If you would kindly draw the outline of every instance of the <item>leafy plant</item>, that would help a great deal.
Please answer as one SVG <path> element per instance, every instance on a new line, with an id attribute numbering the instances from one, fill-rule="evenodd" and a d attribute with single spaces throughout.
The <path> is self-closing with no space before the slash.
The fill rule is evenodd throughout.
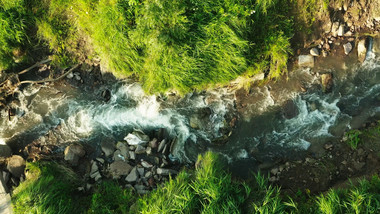
<path id="1" fill-rule="evenodd" d="M 351 130 L 345 133 L 345 137 L 347 138 L 347 141 L 346 141 L 348 144 L 352 149 L 356 149 L 358 145 L 360 142 L 360 136 L 362 133 L 361 131 L 357 130 Z"/>

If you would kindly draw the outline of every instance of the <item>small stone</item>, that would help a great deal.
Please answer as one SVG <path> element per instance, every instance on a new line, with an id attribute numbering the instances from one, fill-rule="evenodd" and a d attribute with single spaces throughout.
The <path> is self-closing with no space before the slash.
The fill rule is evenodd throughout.
<path id="1" fill-rule="evenodd" d="M 146 150 L 143 146 L 139 145 L 137 145 L 135 152 L 137 154 L 142 154 L 146 152 Z"/>
<path id="2" fill-rule="evenodd" d="M 131 160 L 135 160 L 136 159 L 136 155 L 135 152 L 131 151 L 129 151 L 129 155 Z"/>
<path id="3" fill-rule="evenodd" d="M 146 151 L 147 155 L 151 155 L 152 153 L 152 149 L 153 148 L 150 147 L 146 148 Z"/>
<path id="4" fill-rule="evenodd" d="M 137 167 L 134 167 L 128 175 L 125 180 L 130 183 L 135 182 L 137 181 L 138 177 Z"/>
<path id="5" fill-rule="evenodd" d="M 72 72 L 71 72 L 66 76 L 68 79 L 72 79 L 74 76 Z"/>
<path id="6" fill-rule="evenodd" d="M 152 177 L 152 172 L 148 171 L 145 175 L 145 178 L 149 178 Z"/>
<path id="7" fill-rule="evenodd" d="M 136 146 L 129 146 L 129 150 L 132 151 L 134 151 L 136 148 Z"/>
<path id="8" fill-rule="evenodd" d="M 155 137 L 153 140 L 149 142 L 149 147 L 153 148 L 151 149 L 156 149 L 158 146 L 158 141 Z"/>
<path id="9" fill-rule="evenodd" d="M 104 164 L 104 162 L 105 162 L 103 158 L 96 158 L 96 161 L 101 162 L 99 163 Z"/>
<path id="10" fill-rule="evenodd" d="M 331 144 L 325 144 L 324 147 L 325 150 L 331 150 L 333 147 L 333 145 Z"/>
<path id="11" fill-rule="evenodd" d="M 101 174 L 99 173 L 101 172 L 97 171 L 91 174 L 90 175 L 91 178 L 94 178 L 99 176 Z"/>
<path id="12" fill-rule="evenodd" d="M 96 163 L 97 162 L 93 162 L 91 166 L 91 168 L 90 175 L 95 174 L 93 173 L 98 172 L 99 169 Z"/>
<path id="13" fill-rule="evenodd" d="M 332 27 L 331 32 L 334 37 L 338 36 L 338 33 L 340 25 L 339 22 L 334 22 L 332 25 Z"/>
<path id="14" fill-rule="evenodd" d="M 165 175 L 174 174 L 178 174 L 178 172 L 174 170 L 162 168 L 157 168 L 157 174 L 160 175 Z"/>
<path id="15" fill-rule="evenodd" d="M 277 180 L 276 176 L 273 176 L 269 178 L 269 182 L 275 182 Z"/>
<path id="16" fill-rule="evenodd" d="M 166 144 L 163 149 L 162 152 L 162 154 L 167 154 L 169 146 Z"/>
<path id="17" fill-rule="evenodd" d="M 279 170 L 278 168 L 274 168 L 271 170 L 271 174 L 276 175 L 278 174 Z"/>
<path id="18" fill-rule="evenodd" d="M 144 168 L 150 168 L 154 166 L 146 161 L 142 161 L 141 164 Z"/>
<path id="19" fill-rule="evenodd" d="M 324 50 L 322 52 L 322 56 L 325 57 L 329 56 L 328 55 L 328 52 Z"/>
<path id="20" fill-rule="evenodd" d="M 327 74 L 322 74 L 321 77 L 322 88 L 323 92 L 330 92 L 332 90 L 333 84 L 333 77 L 331 73 L 325 73 Z"/>
<path id="21" fill-rule="evenodd" d="M 140 167 L 138 167 L 137 170 L 140 176 L 144 176 L 145 170 L 144 168 Z"/>
<path id="22" fill-rule="evenodd" d="M 166 144 L 166 140 L 164 140 L 166 139 L 162 140 L 159 144 L 157 152 L 161 152 L 164 148 L 164 147 Z"/>
<path id="23" fill-rule="evenodd" d="M 343 45 L 343 46 L 345 54 L 347 55 L 352 51 L 352 47 L 353 48 L 351 43 L 349 42 Z"/>
<path id="24" fill-rule="evenodd" d="M 319 50 L 317 48 L 313 48 L 310 50 L 310 54 L 313 56 L 319 56 L 320 54 L 319 55 Z"/>
<path id="25" fill-rule="evenodd" d="M 128 159 L 129 157 L 129 150 L 128 146 L 124 143 L 122 142 L 118 142 L 116 145 L 116 147 L 119 151 L 120 149 L 120 154 L 126 158 Z"/>
<path id="26" fill-rule="evenodd" d="M 75 75 L 75 79 L 78 81 L 82 80 L 81 79 L 81 77 L 79 75 Z"/>
<path id="27" fill-rule="evenodd" d="M 360 62 L 364 62 L 366 57 L 367 49 L 365 45 L 365 39 L 361 39 L 363 40 L 360 40 L 357 47 L 358 53 L 358 58 Z"/>
<path id="28" fill-rule="evenodd" d="M 301 67 L 312 67 L 310 68 L 314 67 L 314 57 L 310 55 L 300 55 L 298 58 L 298 65 Z"/>
<path id="29" fill-rule="evenodd" d="M 120 150 L 116 150 L 114 153 L 113 158 L 114 161 L 124 161 L 127 159 L 122 155 Z"/>
<path id="30" fill-rule="evenodd" d="M 340 24 L 337 35 L 339 36 L 343 36 L 345 32 L 343 23 L 341 26 Z"/>

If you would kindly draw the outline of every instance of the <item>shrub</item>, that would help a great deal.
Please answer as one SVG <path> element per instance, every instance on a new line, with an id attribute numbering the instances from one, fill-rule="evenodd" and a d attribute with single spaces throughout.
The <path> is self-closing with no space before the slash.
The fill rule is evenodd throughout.
<path id="1" fill-rule="evenodd" d="M 357 130 L 351 130 L 345 133 L 345 138 L 347 138 L 347 143 L 352 149 L 356 149 L 358 145 L 360 142 L 360 136 L 362 133 L 361 131 Z"/>

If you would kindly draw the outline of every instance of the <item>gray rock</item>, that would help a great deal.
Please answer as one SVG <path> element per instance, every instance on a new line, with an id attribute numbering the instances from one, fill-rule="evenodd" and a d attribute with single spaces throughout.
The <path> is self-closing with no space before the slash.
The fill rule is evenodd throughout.
<path id="1" fill-rule="evenodd" d="M 162 152 L 162 154 L 167 154 L 169 149 L 169 146 L 170 145 L 166 144 L 163 149 Z"/>
<path id="2" fill-rule="evenodd" d="M 353 47 L 351 43 L 349 42 L 343 45 L 343 46 L 345 54 L 347 55 L 351 52 Z"/>
<path id="3" fill-rule="evenodd" d="M 12 155 L 12 151 L 10 147 L 6 145 L 0 145 L 0 158 L 6 158 L 11 156 Z"/>
<path id="4" fill-rule="evenodd" d="M 21 176 L 24 172 L 25 167 L 26 163 L 24 159 L 20 156 L 18 155 L 14 155 L 8 160 L 7 169 L 14 177 L 20 178 Z"/>
<path id="5" fill-rule="evenodd" d="M 148 171 L 145 175 L 145 178 L 149 178 L 152 177 L 152 172 Z"/>
<path id="6" fill-rule="evenodd" d="M 99 163 L 104 164 L 104 162 L 105 162 L 103 158 L 96 158 L 96 161 L 101 162 Z"/>
<path id="7" fill-rule="evenodd" d="M 150 141 L 149 136 L 145 135 L 145 133 L 140 130 L 136 130 L 126 136 L 124 139 L 125 140 L 126 140 L 129 145 L 145 145 Z"/>
<path id="8" fill-rule="evenodd" d="M 136 159 L 136 155 L 134 151 L 129 151 L 129 156 L 131 160 L 135 160 Z"/>
<path id="9" fill-rule="evenodd" d="M 72 72 L 71 72 L 66 76 L 68 79 L 72 79 L 74 76 Z"/>
<path id="10" fill-rule="evenodd" d="M 274 168 L 272 169 L 271 170 L 271 174 L 276 175 L 278 174 L 279 170 L 278 168 Z"/>
<path id="11" fill-rule="evenodd" d="M 158 146 L 158 140 L 155 138 L 149 142 L 149 147 L 153 148 L 151 149 L 156 149 Z"/>
<path id="12" fill-rule="evenodd" d="M 124 143 L 122 142 L 118 142 L 116 145 L 116 147 L 119 151 L 120 149 L 120 154 L 126 158 L 128 159 L 129 157 L 129 150 L 128 146 Z"/>
<path id="13" fill-rule="evenodd" d="M 97 165 L 95 161 L 94 161 L 91 166 L 90 175 L 90 176 L 95 173 L 99 171 L 98 165 Z"/>
<path id="14" fill-rule="evenodd" d="M 112 163 L 109 168 L 109 171 L 113 179 L 118 179 L 122 176 L 125 176 L 129 174 L 132 169 L 132 165 L 131 167 L 127 162 L 121 161 L 116 161 Z"/>
<path id="15" fill-rule="evenodd" d="M 320 54 L 318 48 L 313 48 L 311 49 L 310 50 L 310 54 L 313 56 L 319 56 Z"/>
<path id="16" fill-rule="evenodd" d="M 64 159 L 72 165 L 74 166 L 78 165 L 78 163 L 79 159 L 85 155 L 85 151 L 83 147 L 81 145 L 77 144 L 74 144 L 67 146 L 64 152 Z"/>
<path id="17" fill-rule="evenodd" d="M 102 142 L 101 143 L 101 148 L 104 153 L 106 157 L 108 157 L 112 155 L 116 149 L 116 148 L 113 142 L 108 141 L 104 141 Z"/>
<path id="18" fill-rule="evenodd" d="M 166 146 L 166 141 L 164 138 L 159 144 L 157 152 L 161 152 L 164 148 L 165 144 Z"/>
<path id="19" fill-rule="evenodd" d="M 174 174 L 178 174 L 178 172 L 174 170 L 170 169 L 161 168 L 157 168 L 157 174 L 160 175 L 167 175 Z"/>
<path id="20" fill-rule="evenodd" d="M 11 203 L 11 198 L 10 194 L 4 193 L 5 194 L 0 194 L 0 213 L 3 214 L 9 214 L 13 213 L 13 211 Z"/>
<path id="21" fill-rule="evenodd" d="M 337 35 L 339 36 L 343 36 L 345 33 L 344 25 L 342 24 L 341 24 L 338 29 Z"/>
<path id="22" fill-rule="evenodd" d="M 365 45 L 365 39 L 361 39 L 358 44 L 357 48 L 358 54 L 358 58 L 360 62 L 364 62 L 365 60 L 367 49 Z"/>
<path id="23" fill-rule="evenodd" d="M 81 79 L 80 75 L 75 75 L 75 79 L 78 81 L 82 80 Z"/>
<path id="24" fill-rule="evenodd" d="M 298 58 L 298 65 L 301 67 L 309 67 L 313 68 L 314 66 L 314 57 L 310 55 L 300 55 Z"/>
<path id="25" fill-rule="evenodd" d="M 95 178 L 99 176 L 100 174 L 100 172 L 99 171 L 95 171 L 95 172 L 90 174 L 90 175 L 91 178 Z"/>
<path id="26" fill-rule="evenodd" d="M 3 174 L 4 173 L 0 171 L 0 194 L 5 194 L 9 192 L 7 185 L 6 186 L 7 182 L 4 180 Z"/>
<path id="27" fill-rule="evenodd" d="M 151 147 L 147 147 L 146 150 L 147 155 L 151 155 L 152 153 L 152 148 Z"/>
<path id="28" fill-rule="evenodd" d="M 150 168 L 154 166 L 146 161 L 142 161 L 141 164 L 144 168 Z"/>
<path id="29" fill-rule="evenodd" d="M 114 161 L 124 161 L 128 160 L 127 158 L 122 155 L 120 150 L 116 150 L 114 153 L 113 158 Z M 129 157 L 129 154 L 128 155 Z"/>
<path id="30" fill-rule="evenodd" d="M 137 167 L 134 167 L 128 175 L 125 180 L 130 183 L 135 182 L 136 182 L 139 176 L 138 177 Z"/>
<path id="31" fill-rule="evenodd" d="M 3 179 L 5 183 L 9 183 L 8 182 L 10 178 L 10 173 L 5 171 L 2 171 L 2 173 Z"/>
<path id="32" fill-rule="evenodd" d="M 338 32 L 340 24 L 338 23 L 340 22 L 334 22 L 332 25 L 331 32 L 334 37 L 338 36 Z"/>
<path id="33" fill-rule="evenodd" d="M 145 146 L 144 148 L 142 145 L 137 145 L 135 152 L 137 154 L 142 154 L 146 152 Z"/>
<path id="34" fill-rule="evenodd" d="M 145 169 L 141 167 L 138 167 L 137 170 L 140 176 L 144 176 Z"/>

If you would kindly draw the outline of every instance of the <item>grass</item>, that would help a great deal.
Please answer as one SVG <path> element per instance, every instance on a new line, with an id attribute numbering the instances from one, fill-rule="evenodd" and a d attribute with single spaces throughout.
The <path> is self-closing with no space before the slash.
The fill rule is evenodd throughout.
<path id="1" fill-rule="evenodd" d="M 288 196 L 278 187 L 269 185 L 267 179 L 259 173 L 255 175 L 253 181 L 248 183 L 233 180 L 230 174 L 224 170 L 216 154 L 209 152 L 199 156 L 195 170 L 183 170 L 176 178 L 172 178 L 166 183 L 161 185 L 154 191 L 144 196 L 138 196 L 128 190 L 121 189 L 119 185 L 113 181 L 104 181 L 94 186 L 94 191 L 85 194 L 78 191 L 77 187 L 82 185 L 80 179 L 69 169 L 53 162 L 27 163 L 27 180 L 15 189 L 12 200 L 15 213 L 158 213 L 258 213 L 262 214 L 277 213 L 322 213 L 326 214 L 341 213 L 378 213 L 380 209 L 380 178 L 376 176 L 369 180 L 362 180 L 356 185 L 352 185 L 345 189 L 331 189 L 327 192 L 315 196 L 308 193 L 299 192 L 292 196 Z"/>
<path id="2" fill-rule="evenodd" d="M 345 133 L 345 138 L 347 138 L 347 141 L 346 141 L 349 146 L 354 150 L 356 149 L 360 142 L 360 136 L 362 133 L 361 131 L 357 130 L 351 130 Z"/>
<path id="3" fill-rule="evenodd" d="M 70 0 L 30 1 L 27 6 L 22 0 L 12 2 L 2 1 L 1 10 L 8 26 L 4 26 L 4 32 L 12 32 L 8 34 L 2 34 L 3 42 L 0 54 L 4 55 L 2 68 L 12 64 L 12 50 L 28 43 L 28 39 L 36 36 L 48 46 L 51 50 L 55 64 L 62 67 L 89 59 L 100 58 L 102 67 L 120 77 L 133 76 L 139 78 L 147 92 L 153 93 L 173 90 L 184 93 L 196 89 L 201 89 L 218 84 L 223 84 L 242 75 L 251 76 L 255 74 L 265 72 L 269 78 L 275 79 L 286 71 L 288 57 L 291 52 L 289 41 L 293 34 L 292 17 L 288 17 L 290 0 L 283 1 L 271 0 L 225 0 L 211 1 L 189 0 L 106 0 L 102 1 L 84 0 Z M 11 17 L 9 8 L 18 8 L 16 15 Z M 25 13 L 27 13 L 30 24 L 24 25 Z M 29 35 L 30 29 L 37 29 L 37 34 Z M 41 46 L 41 43 L 32 45 Z"/>

